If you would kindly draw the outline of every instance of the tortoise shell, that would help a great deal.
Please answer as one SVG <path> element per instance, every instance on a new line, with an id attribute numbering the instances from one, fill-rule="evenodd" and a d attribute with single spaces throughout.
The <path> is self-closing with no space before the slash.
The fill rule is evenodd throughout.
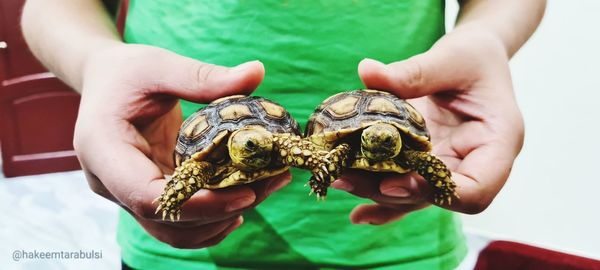
<path id="1" fill-rule="evenodd" d="M 431 151 L 430 135 L 426 127 L 425 121 L 421 114 L 411 105 L 406 101 L 386 92 L 366 89 L 344 92 L 334 95 L 322 102 L 311 116 L 306 128 L 306 136 L 314 135 L 312 141 L 325 147 L 330 148 L 341 139 L 378 122 L 385 122 L 395 126 L 402 131 L 404 143 L 416 150 Z"/>
<path id="2" fill-rule="evenodd" d="M 176 166 L 180 166 L 182 162 L 190 158 L 198 160 L 208 160 L 218 162 L 229 157 L 226 148 L 227 139 L 232 132 L 246 126 L 259 126 L 273 133 L 300 135 L 300 129 L 298 124 L 282 106 L 265 98 L 253 96 L 235 95 L 216 100 L 193 114 L 183 122 L 177 140 L 174 156 Z"/>

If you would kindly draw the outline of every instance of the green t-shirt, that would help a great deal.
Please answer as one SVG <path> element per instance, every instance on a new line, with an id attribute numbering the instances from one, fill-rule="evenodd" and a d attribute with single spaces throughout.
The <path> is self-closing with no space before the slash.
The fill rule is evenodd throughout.
<path id="1" fill-rule="evenodd" d="M 442 0 L 369 1 L 365 0 L 261 0 L 214 1 L 210 0 L 132 0 L 125 28 L 125 40 L 130 43 L 148 44 L 169 49 L 182 55 L 219 65 L 234 66 L 246 61 L 258 59 L 265 64 L 266 78 L 255 93 L 284 105 L 303 127 L 316 106 L 327 97 L 342 90 L 358 89 L 363 87 L 357 75 L 357 63 L 367 57 L 386 62 L 398 61 L 425 51 L 444 34 L 444 5 Z M 398 222 L 380 226 L 350 224 L 348 215 L 355 206 L 368 201 L 338 190 L 330 190 L 326 203 L 317 203 L 314 197 L 307 197 L 308 189 L 304 185 L 310 175 L 298 170 L 292 170 L 294 182 L 272 195 L 255 209 L 244 213 L 245 223 L 217 246 L 205 249 L 191 250 L 176 249 L 153 238 L 125 211 L 121 211 L 118 236 L 124 262 L 132 267 L 142 269 L 335 269 L 343 268 L 412 269 L 453 269 L 464 257 L 466 248 L 457 215 L 440 208 L 431 207 L 411 213 Z M 202 105 L 183 102 L 184 116 L 188 116 Z"/>

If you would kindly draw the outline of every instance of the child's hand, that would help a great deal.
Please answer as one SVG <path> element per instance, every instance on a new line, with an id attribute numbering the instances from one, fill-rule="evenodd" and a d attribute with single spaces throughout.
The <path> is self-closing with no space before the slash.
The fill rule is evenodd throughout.
<path id="1" fill-rule="evenodd" d="M 463 28 L 455 31 L 439 40 L 429 51 L 406 60 L 385 65 L 372 60 L 363 60 L 359 65 L 359 74 L 367 88 L 386 90 L 402 98 L 408 99 L 424 116 L 434 144 L 433 153 L 442 159 L 452 171 L 460 199 L 442 207 L 465 213 L 479 213 L 487 207 L 502 187 L 509 175 L 512 165 L 522 146 L 524 134 L 523 121 L 513 93 L 506 50 L 500 42 L 485 32 Z M 355 223 L 383 224 L 398 219 L 405 214 L 428 205 L 432 200 L 430 187 L 415 173 L 405 175 L 391 174 L 380 174 L 379 180 L 370 178 L 364 173 L 353 171 L 346 174 L 331 186 L 347 190 L 358 196 L 372 199 L 376 204 L 357 206 L 351 214 L 351 220 Z"/>

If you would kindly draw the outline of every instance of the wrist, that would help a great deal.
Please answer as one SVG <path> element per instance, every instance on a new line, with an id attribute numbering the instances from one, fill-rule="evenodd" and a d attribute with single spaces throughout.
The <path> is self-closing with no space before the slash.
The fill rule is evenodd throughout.
<path id="1" fill-rule="evenodd" d="M 103 40 L 98 42 L 95 47 L 82 57 L 79 66 L 79 76 L 77 82 L 73 85 L 79 93 L 82 93 L 84 84 L 87 77 L 94 73 L 103 72 L 102 70 L 109 67 L 111 62 L 116 63 L 119 59 L 117 52 L 128 45 L 118 40 Z"/>
<path id="2" fill-rule="evenodd" d="M 460 40 L 463 46 L 469 50 L 474 50 L 477 52 L 484 52 L 487 54 L 503 56 L 508 61 L 510 57 L 509 51 L 509 47 L 501 38 L 498 34 L 481 24 L 475 23 L 464 23 L 459 25 L 451 32 L 448 35 Z"/>

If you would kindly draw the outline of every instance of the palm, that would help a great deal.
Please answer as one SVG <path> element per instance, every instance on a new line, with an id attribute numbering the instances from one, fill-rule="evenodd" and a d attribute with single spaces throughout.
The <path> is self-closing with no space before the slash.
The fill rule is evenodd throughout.
<path id="1" fill-rule="evenodd" d="M 433 153 L 440 157 L 449 167 L 453 173 L 453 178 L 457 183 L 461 200 L 458 204 L 450 207 L 467 212 L 477 212 L 482 210 L 477 207 L 471 209 L 470 205 L 474 205 L 478 201 L 490 201 L 496 194 L 485 190 L 499 190 L 508 176 L 515 155 L 515 149 L 519 149 L 522 142 L 522 133 L 518 132 L 522 124 L 512 95 L 499 96 L 495 93 L 506 93 L 506 89 L 481 87 L 477 85 L 463 91 L 444 91 L 424 97 L 409 100 L 423 115 L 432 137 Z M 501 106 L 503 98 L 510 101 Z"/>
<path id="2" fill-rule="evenodd" d="M 456 42 L 449 36 L 438 42 L 431 51 L 404 61 L 396 62 L 387 65 L 369 60 L 363 61 L 359 67 L 361 78 L 368 88 L 387 90 L 400 97 L 407 98 L 424 117 L 432 137 L 433 153 L 442 159 L 452 171 L 452 178 L 456 183 L 460 199 L 452 204 L 442 206 L 458 211 L 470 213 L 478 213 L 489 204 L 506 180 L 515 157 L 522 145 L 522 120 L 514 98 L 507 62 L 506 55 L 501 53 L 493 54 L 489 51 L 472 50 L 461 44 L 460 51 L 446 49 L 447 45 Z M 379 191 L 399 185 L 411 191 L 414 203 L 421 204 L 424 198 L 430 200 L 431 188 L 423 182 L 396 177 L 381 181 Z M 397 208 L 411 201 L 395 199 Z M 375 202 L 395 201 L 388 197 L 382 197 Z M 361 215 L 368 215 L 365 207 L 359 211 Z M 398 215 L 387 215 L 387 222 Z M 397 213 L 410 211 L 419 208 L 414 207 Z"/>
<path id="3" fill-rule="evenodd" d="M 469 151 L 485 144 L 484 138 L 491 137 L 485 135 L 491 131 L 486 129 L 482 122 L 456 110 L 452 110 L 445 104 L 452 103 L 456 106 L 461 106 L 460 102 L 455 94 L 451 94 L 442 97 L 436 96 L 431 96 L 413 99 L 409 100 L 422 114 L 426 121 L 433 145 L 433 153 L 443 159 L 452 171 L 456 171 L 463 159 Z"/>
<path id="4" fill-rule="evenodd" d="M 150 157 L 161 170 L 165 174 L 171 174 L 174 168 L 173 158 L 173 153 L 179 128 L 182 122 L 182 115 L 179 103 L 164 114 L 159 116 L 154 120 L 148 124 L 140 128 L 141 135 L 144 137 L 150 147 L 151 151 Z"/>

